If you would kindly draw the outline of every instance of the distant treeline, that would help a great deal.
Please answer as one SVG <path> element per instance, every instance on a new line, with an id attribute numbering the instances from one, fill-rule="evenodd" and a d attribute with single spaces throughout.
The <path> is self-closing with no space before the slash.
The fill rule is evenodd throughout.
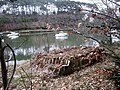
<path id="1" fill-rule="evenodd" d="M 82 14 L 66 14 L 50 15 L 44 15 L 28 16 L 19 16 L 7 15 L 9 16 L 1 15 L 0 18 L 0 31 L 14 30 L 29 29 L 47 28 L 47 24 L 48 24 L 52 27 L 49 29 L 56 28 L 57 28 L 58 25 L 60 28 L 64 28 L 77 27 L 77 24 L 81 21 L 83 16 L 84 16 L 84 13 L 80 13 Z"/>
<path id="2" fill-rule="evenodd" d="M 0 15 L 0 24 L 13 23 L 27 22 L 34 22 L 38 21 L 38 18 L 35 16 L 21 16 L 7 15 Z"/>
<path id="3" fill-rule="evenodd" d="M 18 0 L 13 3 L 8 0 L 3 0 L 1 1 L 0 2 L 0 10 L 1 8 L 0 12 L 2 12 L 4 14 L 20 15 L 25 15 L 36 14 L 41 15 L 54 14 L 62 12 L 73 13 L 79 13 L 79 11 L 82 6 L 87 6 L 85 7 L 97 9 L 97 6 L 94 4 L 85 3 L 81 2 L 77 2 L 68 0 Z"/>

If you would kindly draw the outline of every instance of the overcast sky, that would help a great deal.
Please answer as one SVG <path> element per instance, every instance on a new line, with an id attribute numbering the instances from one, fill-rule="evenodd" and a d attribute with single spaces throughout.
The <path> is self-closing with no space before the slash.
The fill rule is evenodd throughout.
<path id="1" fill-rule="evenodd" d="M 106 6 L 102 4 L 104 3 L 101 2 L 101 0 L 70 0 L 73 1 L 78 1 L 88 3 L 94 4 L 95 2 L 99 8 L 101 9 Z"/>
<path id="2" fill-rule="evenodd" d="M 103 4 L 101 0 L 70 0 L 73 1 L 78 1 L 88 3 L 93 3 L 91 4 L 96 3 L 99 8 L 101 9 L 102 8 L 106 8 L 106 5 Z M 115 7 L 115 4 L 109 2 L 107 3 L 111 8 Z M 119 3 L 120 5 L 120 2 L 116 2 Z M 104 1 L 106 0 L 102 0 Z"/>
<path id="3" fill-rule="evenodd" d="M 85 2 L 85 3 L 94 3 L 92 2 L 93 0 L 71 0 L 71 1 L 80 1 L 80 2 Z M 94 0 L 95 1 L 95 0 Z M 97 1 L 97 0 L 96 0 Z"/>

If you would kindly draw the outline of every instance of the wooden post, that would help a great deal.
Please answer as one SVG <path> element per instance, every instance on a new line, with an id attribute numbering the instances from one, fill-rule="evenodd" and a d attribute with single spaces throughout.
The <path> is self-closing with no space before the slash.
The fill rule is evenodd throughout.
<path id="1" fill-rule="evenodd" d="M 4 53 L 2 45 L 2 38 L 0 34 L 0 56 L 1 70 L 2 76 L 3 86 L 3 90 L 9 90 L 7 89 L 6 88 L 8 83 L 7 78 L 7 71 L 6 64 L 4 58 Z"/>

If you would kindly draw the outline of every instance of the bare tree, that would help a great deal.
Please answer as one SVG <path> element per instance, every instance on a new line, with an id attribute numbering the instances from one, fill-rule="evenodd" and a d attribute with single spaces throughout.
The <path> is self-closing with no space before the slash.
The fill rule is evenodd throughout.
<path id="1" fill-rule="evenodd" d="M 80 10 L 85 11 L 87 11 L 88 17 L 89 18 L 87 22 L 88 23 L 85 23 L 87 28 L 89 29 L 83 31 L 87 33 L 83 33 L 82 31 L 75 31 L 79 34 L 84 36 L 88 38 L 91 38 L 96 41 L 102 46 L 109 50 L 111 53 L 110 55 L 115 58 L 116 58 L 118 62 L 120 59 L 119 54 L 115 52 L 115 48 L 118 48 L 116 47 L 118 46 L 114 47 L 115 44 L 113 40 L 111 39 L 115 38 L 118 39 L 119 42 L 120 38 L 120 14 L 117 13 L 118 12 L 120 13 L 119 8 L 120 8 L 118 3 L 113 1 L 114 0 L 101 0 L 101 1 L 106 7 L 107 8 L 103 8 L 100 10 L 101 9 L 94 10 L 94 8 L 91 10 L 87 10 L 83 8 Z M 111 8 L 110 4 L 113 4 Z M 89 20 L 92 19 L 92 21 Z M 106 40 L 104 39 L 105 37 L 106 39 Z M 116 43 L 120 44 L 118 42 Z"/>
<path id="2" fill-rule="evenodd" d="M 80 29 L 80 31 L 75 30 L 76 33 L 85 37 L 90 38 L 96 41 L 100 44 L 100 46 L 105 48 L 108 52 L 107 55 L 110 56 L 111 60 L 115 63 L 117 67 L 120 67 L 120 5 L 114 0 L 101 0 L 101 1 L 105 8 L 101 8 L 101 9 L 99 7 L 99 5 L 97 10 L 93 8 L 94 9 L 88 10 L 87 10 L 83 8 L 80 9 L 83 11 L 87 11 L 87 18 L 85 19 L 85 23 L 84 23 L 87 28 L 88 29 L 84 29 L 83 33 Z M 120 68 L 117 68 L 117 72 L 115 72 L 113 77 L 116 82 L 115 85 L 116 85 L 118 90 L 120 89 L 120 83 L 119 85 L 120 79 L 118 78 L 120 75 L 119 73 L 120 69 Z M 94 5 L 95 3 L 97 7 L 97 5 L 95 2 Z M 101 7 L 102 7 L 102 5 L 100 6 Z M 113 41 L 116 40 L 118 41 Z M 91 20 L 92 18 L 92 22 Z"/>

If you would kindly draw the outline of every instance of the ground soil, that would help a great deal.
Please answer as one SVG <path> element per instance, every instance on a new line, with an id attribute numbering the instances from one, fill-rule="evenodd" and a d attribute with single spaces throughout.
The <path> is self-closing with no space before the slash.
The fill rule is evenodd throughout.
<path id="1" fill-rule="evenodd" d="M 38 70 L 32 67 L 30 67 L 32 62 L 32 65 L 34 61 L 27 62 L 22 65 L 18 66 L 17 69 L 17 76 L 18 77 L 14 78 L 13 82 L 16 87 L 17 90 L 22 90 L 24 89 L 31 90 L 30 88 L 32 87 L 32 90 L 112 90 L 116 90 L 115 83 L 115 81 L 110 79 L 112 76 L 114 71 L 116 70 L 115 63 L 113 63 L 110 59 L 106 57 L 103 61 L 96 63 L 92 65 L 88 66 L 76 71 L 71 74 L 66 76 L 52 77 L 46 74 L 47 70 L 46 69 L 44 73 L 41 73 L 40 69 Z M 69 53 L 71 53 L 70 50 Z"/>

